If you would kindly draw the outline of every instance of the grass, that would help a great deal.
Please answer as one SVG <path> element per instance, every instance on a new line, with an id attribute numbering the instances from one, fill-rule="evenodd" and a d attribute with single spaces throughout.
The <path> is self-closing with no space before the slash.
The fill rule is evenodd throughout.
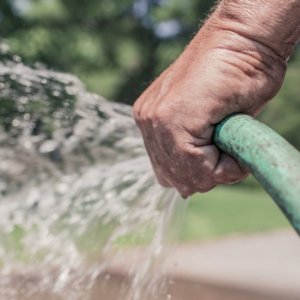
<path id="1" fill-rule="evenodd" d="M 197 194 L 193 196 L 184 214 L 181 214 L 181 225 L 178 229 L 178 236 L 180 241 L 184 242 L 216 238 L 227 235 L 238 234 L 245 234 L 263 232 L 288 227 L 288 223 L 283 215 L 268 195 L 260 188 L 242 187 L 234 186 L 232 187 L 220 187 L 206 194 Z"/>

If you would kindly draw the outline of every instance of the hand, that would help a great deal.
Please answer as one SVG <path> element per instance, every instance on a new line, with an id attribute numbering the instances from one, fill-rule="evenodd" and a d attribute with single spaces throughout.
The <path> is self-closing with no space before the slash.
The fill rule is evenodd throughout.
<path id="1" fill-rule="evenodd" d="M 174 186 L 184 198 L 196 192 L 206 192 L 218 184 L 228 184 L 240 181 L 247 175 L 247 170 L 231 157 L 217 148 L 213 143 L 212 138 L 215 125 L 227 116 L 236 113 L 244 113 L 255 116 L 262 108 L 278 91 L 282 83 L 286 68 L 286 62 L 268 47 L 230 31 L 218 29 L 211 29 L 210 24 L 206 24 L 175 63 L 168 68 L 140 97 L 134 105 L 134 117 L 143 135 L 145 146 L 150 157 L 158 181 L 164 186 L 169 187 Z"/>

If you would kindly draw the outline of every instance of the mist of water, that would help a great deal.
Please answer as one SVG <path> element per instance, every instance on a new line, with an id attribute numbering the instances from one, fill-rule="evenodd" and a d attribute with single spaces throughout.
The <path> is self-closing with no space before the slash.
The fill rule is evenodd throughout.
<path id="1" fill-rule="evenodd" d="M 88 93 L 79 80 L 73 76 L 49 71 L 38 65 L 33 68 L 26 67 L 19 57 L 11 55 L 5 46 L 1 44 L 0 51 L 0 191 L 2 195 L 0 202 L 0 299 L 40 299 L 41 295 L 54 295 L 58 299 L 90 299 L 90 293 L 95 280 L 105 271 L 107 256 L 129 244 L 147 244 L 147 259 L 128 271 L 133 274 L 132 288 L 126 292 L 128 300 L 137 300 L 146 299 L 145 293 L 149 294 L 158 288 L 157 280 L 149 275 L 154 261 L 163 252 L 164 235 L 176 203 L 177 195 L 174 191 L 164 190 L 156 184 L 144 147 L 131 115 L 131 108 L 122 104 L 111 103 L 96 95 Z"/>

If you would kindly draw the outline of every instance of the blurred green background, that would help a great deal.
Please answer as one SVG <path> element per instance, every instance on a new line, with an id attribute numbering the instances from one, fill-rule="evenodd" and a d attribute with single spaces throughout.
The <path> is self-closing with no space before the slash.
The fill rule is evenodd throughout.
<path id="1" fill-rule="evenodd" d="M 0 31 L 1 41 L 9 45 L 12 52 L 21 56 L 24 62 L 30 65 L 41 64 L 51 69 L 76 74 L 86 85 L 89 90 L 98 93 L 111 100 L 132 104 L 137 97 L 180 53 L 209 13 L 215 1 L 208 0 L 36 0 L 0 0 Z M 258 186 L 254 179 L 250 178 L 245 183 L 234 188 L 220 188 L 205 195 L 196 195 L 187 209 L 187 214 L 180 234 L 183 241 L 218 236 L 235 232 L 254 232 L 287 226 L 286 222 L 272 202 Z M 298 47 L 291 59 L 284 85 L 276 99 L 270 103 L 259 118 L 288 139 L 295 147 L 300 148 L 300 52 Z"/>

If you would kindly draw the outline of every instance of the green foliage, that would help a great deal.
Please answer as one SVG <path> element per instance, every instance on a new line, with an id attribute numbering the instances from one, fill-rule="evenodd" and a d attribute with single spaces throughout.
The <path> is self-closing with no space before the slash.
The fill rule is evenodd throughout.
<path id="1" fill-rule="evenodd" d="M 85 82 L 89 90 L 96 92 L 110 99 L 128 103 L 132 103 L 136 98 L 181 52 L 201 23 L 205 19 L 215 2 L 214 0 L 144 0 L 90 0 L 86 1 L 78 0 L 30 0 L 22 1 L 2 0 L 0 10 L 0 33 L 4 41 L 10 45 L 12 52 L 19 54 L 26 63 L 33 64 L 38 61 L 51 68 L 76 74 L 81 79 Z M 300 150 L 300 136 L 298 132 L 300 128 L 299 110 L 300 106 L 300 56 L 298 51 L 291 62 L 285 83 L 279 95 L 270 104 L 260 117 L 262 121 L 266 123 L 283 135 Z M 177 35 L 161 38 L 157 32 L 157 28 L 166 21 L 175 21 L 180 29 Z M 133 5 L 141 2 L 150 4 L 149 9 L 145 12 L 134 13 Z"/>
<path id="2" fill-rule="evenodd" d="M 287 74 L 283 87 L 280 91 L 276 98 L 267 105 L 267 107 L 260 117 L 261 120 L 272 127 L 275 130 L 282 135 L 289 141 L 298 149 L 300 150 L 300 137 L 299 133 L 300 127 L 300 59 L 300 53 L 296 53 L 299 57 L 295 57 L 293 62 L 289 66 Z"/>
<path id="3" fill-rule="evenodd" d="M 52 68 L 73 73 L 79 76 L 87 85 L 89 89 L 110 98 L 124 102 L 132 103 L 145 87 L 151 81 L 181 52 L 184 46 L 192 35 L 198 28 L 201 18 L 204 18 L 214 1 L 210 0 L 167 1 L 161 6 L 153 5 L 147 14 L 142 17 L 135 16 L 133 12 L 133 5 L 135 0 L 114 1 L 110 0 L 91 0 L 87 1 L 77 0 L 28 0 L 28 5 L 20 10 L 19 14 L 14 13 L 13 2 L 6 0 L 4 6 L 0 8 L 3 12 L 8 10 L 6 26 L 1 26 L 0 32 L 4 39 L 11 47 L 12 51 L 23 57 L 27 63 L 41 62 Z M 183 33 L 172 39 L 160 39 L 155 33 L 154 25 L 166 20 L 178 20 L 181 24 Z"/>

